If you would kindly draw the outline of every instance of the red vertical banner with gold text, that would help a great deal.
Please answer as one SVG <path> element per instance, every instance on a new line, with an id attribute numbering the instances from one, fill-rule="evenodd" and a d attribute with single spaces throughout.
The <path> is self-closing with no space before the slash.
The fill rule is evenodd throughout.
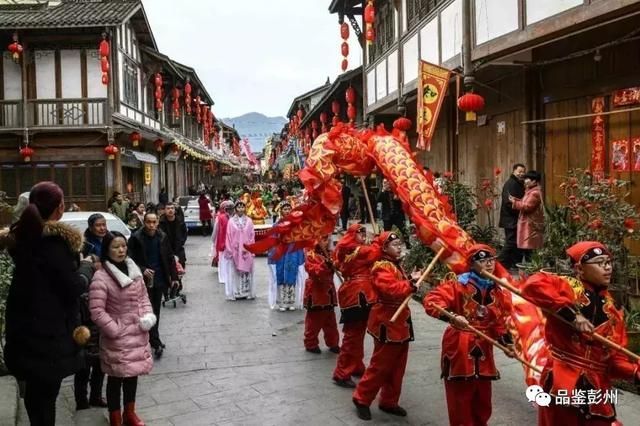
<path id="1" fill-rule="evenodd" d="M 592 100 L 592 113 L 595 114 L 592 119 L 592 144 L 591 167 L 591 171 L 594 177 L 600 179 L 604 177 L 605 165 L 605 122 L 603 114 L 604 110 L 605 97 L 597 97 Z"/>
<path id="2" fill-rule="evenodd" d="M 418 106 L 417 127 L 418 138 L 417 147 L 419 149 L 430 151 L 431 143 L 439 113 L 448 87 L 451 71 L 421 60 L 419 64 Z"/>

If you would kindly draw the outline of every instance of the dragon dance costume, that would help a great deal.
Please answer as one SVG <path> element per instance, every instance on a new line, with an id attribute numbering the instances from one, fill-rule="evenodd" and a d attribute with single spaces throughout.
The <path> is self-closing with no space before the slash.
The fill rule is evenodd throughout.
<path id="1" fill-rule="evenodd" d="M 366 232 L 366 228 L 359 224 L 353 224 L 335 247 L 334 258 L 337 269 L 341 272 L 344 281 L 338 291 L 338 301 L 341 311 L 341 317 L 340 321 L 343 325 L 343 339 L 341 349 L 333 375 L 334 380 L 338 383 L 351 380 L 351 376 L 360 376 L 365 372 L 364 358 L 364 344 L 370 308 L 376 301 L 376 294 L 373 290 L 372 283 L 371 267 L 373 263 L 380 255 L 380 247 L 375 244 L 369 246 L 358 243 L 356 238 L 358 233 Z"/>
<path id="2" fill-rule="evenodd" d="M 478 426 L 487 424 L 492 412 L 492 381 L 501 378 L 495 365 L 492 344 L 467 329 L 462 329 L 450 324 L 445 330 L 442 341 L 441 366 L 445 389 L 450 425 Z M 510 294 L 491 281 L 483 278 L 473 270 L 458 276 L 457 280 L 448 280 L 443 282 L 426 296 L 423 302 L 427 315 L 449 322 L 449 319 L 433 306 L 441 307 L 453 314 L 464 316 L 469 324 L 506 345 L 513 344 L 505 324 L 511 310 Z M 478 244 L 471 247 L 469 257 L 472 262 L 495 258 L 495 251 L 489 246 Z"/>
<path id="3" fill-rule="evenodd" d="M 606 398 L 581 404 L 573 398 L 568 405 L 555 405 L 555 399 L 561 391 L 569 396 L 596 390 L 601 397 L 612 389 L 611 379 L 635 380 L 636 385 L 640 384 L 639 364 L 631 362 L 624 354 L 608 348 L 555 317 L 548 314 L 545 330 L 545 336 L 551 355 L 542 373 L 541 382 L 544 391 L 552 395 L 552 404 L 548 407 L 539 407 L 539 426 L 610 425 L 615 421 L 616 412 L 611 400 Z M 580 314 L 593 324 L 595 332 L 624 347 L 627 343 L 623 311 L 617 308 L 605 285 L 595 285 L 587 281 L 541 272 L 531 276 L 523 288 L 523 296 L 547 311 L 555 312 L 571 324 Z M 574 264 L 594 264 L 590 260 L 599 256 L 610 256 L 607 248 L 599 242 L 585 241 L 568 248 L 567 253 Z"/>

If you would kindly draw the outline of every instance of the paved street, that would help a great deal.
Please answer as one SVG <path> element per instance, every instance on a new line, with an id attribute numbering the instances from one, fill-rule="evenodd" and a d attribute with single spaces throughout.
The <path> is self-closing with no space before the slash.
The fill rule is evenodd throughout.
<path id="1" fill-rule="evenodd" d="M 208 239 L 194 235 L 189 238 L 187 247 L 188 271 L 185 281 L 188 304 L 164 308 L 161 319 L 161 335 L 167 346 L 164 357 L 155 364 L 152 374 L 139 380 L 137 405 L 141 416 L 149 425 L 265 425 L 300 424 L 325 426 L 364 423 L 356 419 L 350 391 L 332 385 L 331 374 L 336 356 L 326 351 L 321 355 L 308 354 L 302 348 L 303 312 L 271 312 L 267 305 L 266 258 L 257 258 L 257 272 L 258 298 L 254 301 L 227 302 L 208 260 L 209 246 Z M 448 425 L 442 386 L 439 377 L 439 347 L 443 324 L 426 316 L 417 303 L 412 303 L 416 340 L 412 345 L 400 403 L 410 412 L 406 419 L 400 419 L 378 411 L 374 402 L 373 415 L 376 424 Z M 535 425 L 535 410 L 526 402 L 521 368 L 514 362 L 498 354 L 498 362 L 503 378 L 494 385 L 494 404 L 493 425 Z M 66 379 L 58 405 L 58 425 L 93 425 L 106 424 L 106 410 L 93 409 L 74 414 L 72 380 Z M 635 396 L 620 393 L 621 420 L 627 425 L 638 424 L 640 417 L 639 399 Z M 19 424 L 26 425 L 25 413 L 22 407 Z M 372 345 L 368 337 L 368 354 Z"/>

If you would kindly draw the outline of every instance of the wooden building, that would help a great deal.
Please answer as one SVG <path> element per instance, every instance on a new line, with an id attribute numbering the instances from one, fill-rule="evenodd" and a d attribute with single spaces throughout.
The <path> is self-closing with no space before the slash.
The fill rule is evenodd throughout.
<path id="1" fill-rule="evenodd" d="M 463 37 L 468 34 L 475 92 L 485 97 L 486 105 L 476 121 L 466 123 L 456 104 L 456 79 L 452 79 L 440 116 L 430 152 L 419 152 L 419 158 L 434 171 L 453 170 L 467 183 L 479 184 L 482 179 L 493 175 L 494 166 L 505 170 L 500 179 L 507 179 L 512 163 L 522 162 L 544 174 L 547 202 L 560 202 L 559 179 L 571 168 L 591 168 L 593 140 L 595 136 L 592 116 L 570 118 L 593 113 L 594 102 L 602 104 L 604 111 L 604 173 L 633 181 L 631 201 L 640 206 L 640 161 L 637 171 L 633 171 L 636 155 L 640 156 L 640 94 L 637 70 L 640 63 L 640 41 L 637 28 L 640 0 L 376 0 L 375 42 L 366 48 L 363 77 L 364 109 L 369 124 L 384 123 L 389 127 L 395 117 L 403 113 L 416 122 L 416 92 L 419 58 L 462 73 Z M 362 14 L 363 2 L 355 0 L 332 0 L 329 9 L 343 20 Z M 631 171 L 619 171 L 612 164 L 612 151 L 617 142 L 629 140 L 626 152 Z M 414 131 L 410 136 L 414 144 L 417 137 Z"/>
<path id="2" fill-rule="evenodd" d="M 6 44 L 0 62 L 0 189 L 6 192 L 11 200 L 40 180 L 54 180 L 64 189 L 67 202 L 77 203 L 84 210 L 104 210 L 113 190 L 127 193 L 132 200 L 157 202 L 160 188 L 167 187 L 170 196 L 186 194 L 187 188 L 206 179 L 205 165 L 221 156 L 214 154 L 214 145 L 224 144 L 209 113 L 213 100 L 192 68 L 174 61 L 159 52 L 140 0 L 107 0 L 85 1 L 58 0 L 0 5 L 0 39 Z M 119 148 L 111 160 L 105 148 L 110 145 Z M 188 82 L 191 87 L 191 101 L 187 107 L 185 89 Z"/>

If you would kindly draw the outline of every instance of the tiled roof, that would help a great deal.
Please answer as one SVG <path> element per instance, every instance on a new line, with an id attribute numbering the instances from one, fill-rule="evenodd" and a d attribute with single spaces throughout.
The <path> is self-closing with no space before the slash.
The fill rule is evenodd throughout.
<path id="1" fill-rule="evenodd" d="M 65 0 L 56 2 L 51 1 L 47 4 L 37 5 L 0 5 L 0 29 L 52 28 L 87 27 L 119 25 L 142 5 L 140 0 Z"/>

